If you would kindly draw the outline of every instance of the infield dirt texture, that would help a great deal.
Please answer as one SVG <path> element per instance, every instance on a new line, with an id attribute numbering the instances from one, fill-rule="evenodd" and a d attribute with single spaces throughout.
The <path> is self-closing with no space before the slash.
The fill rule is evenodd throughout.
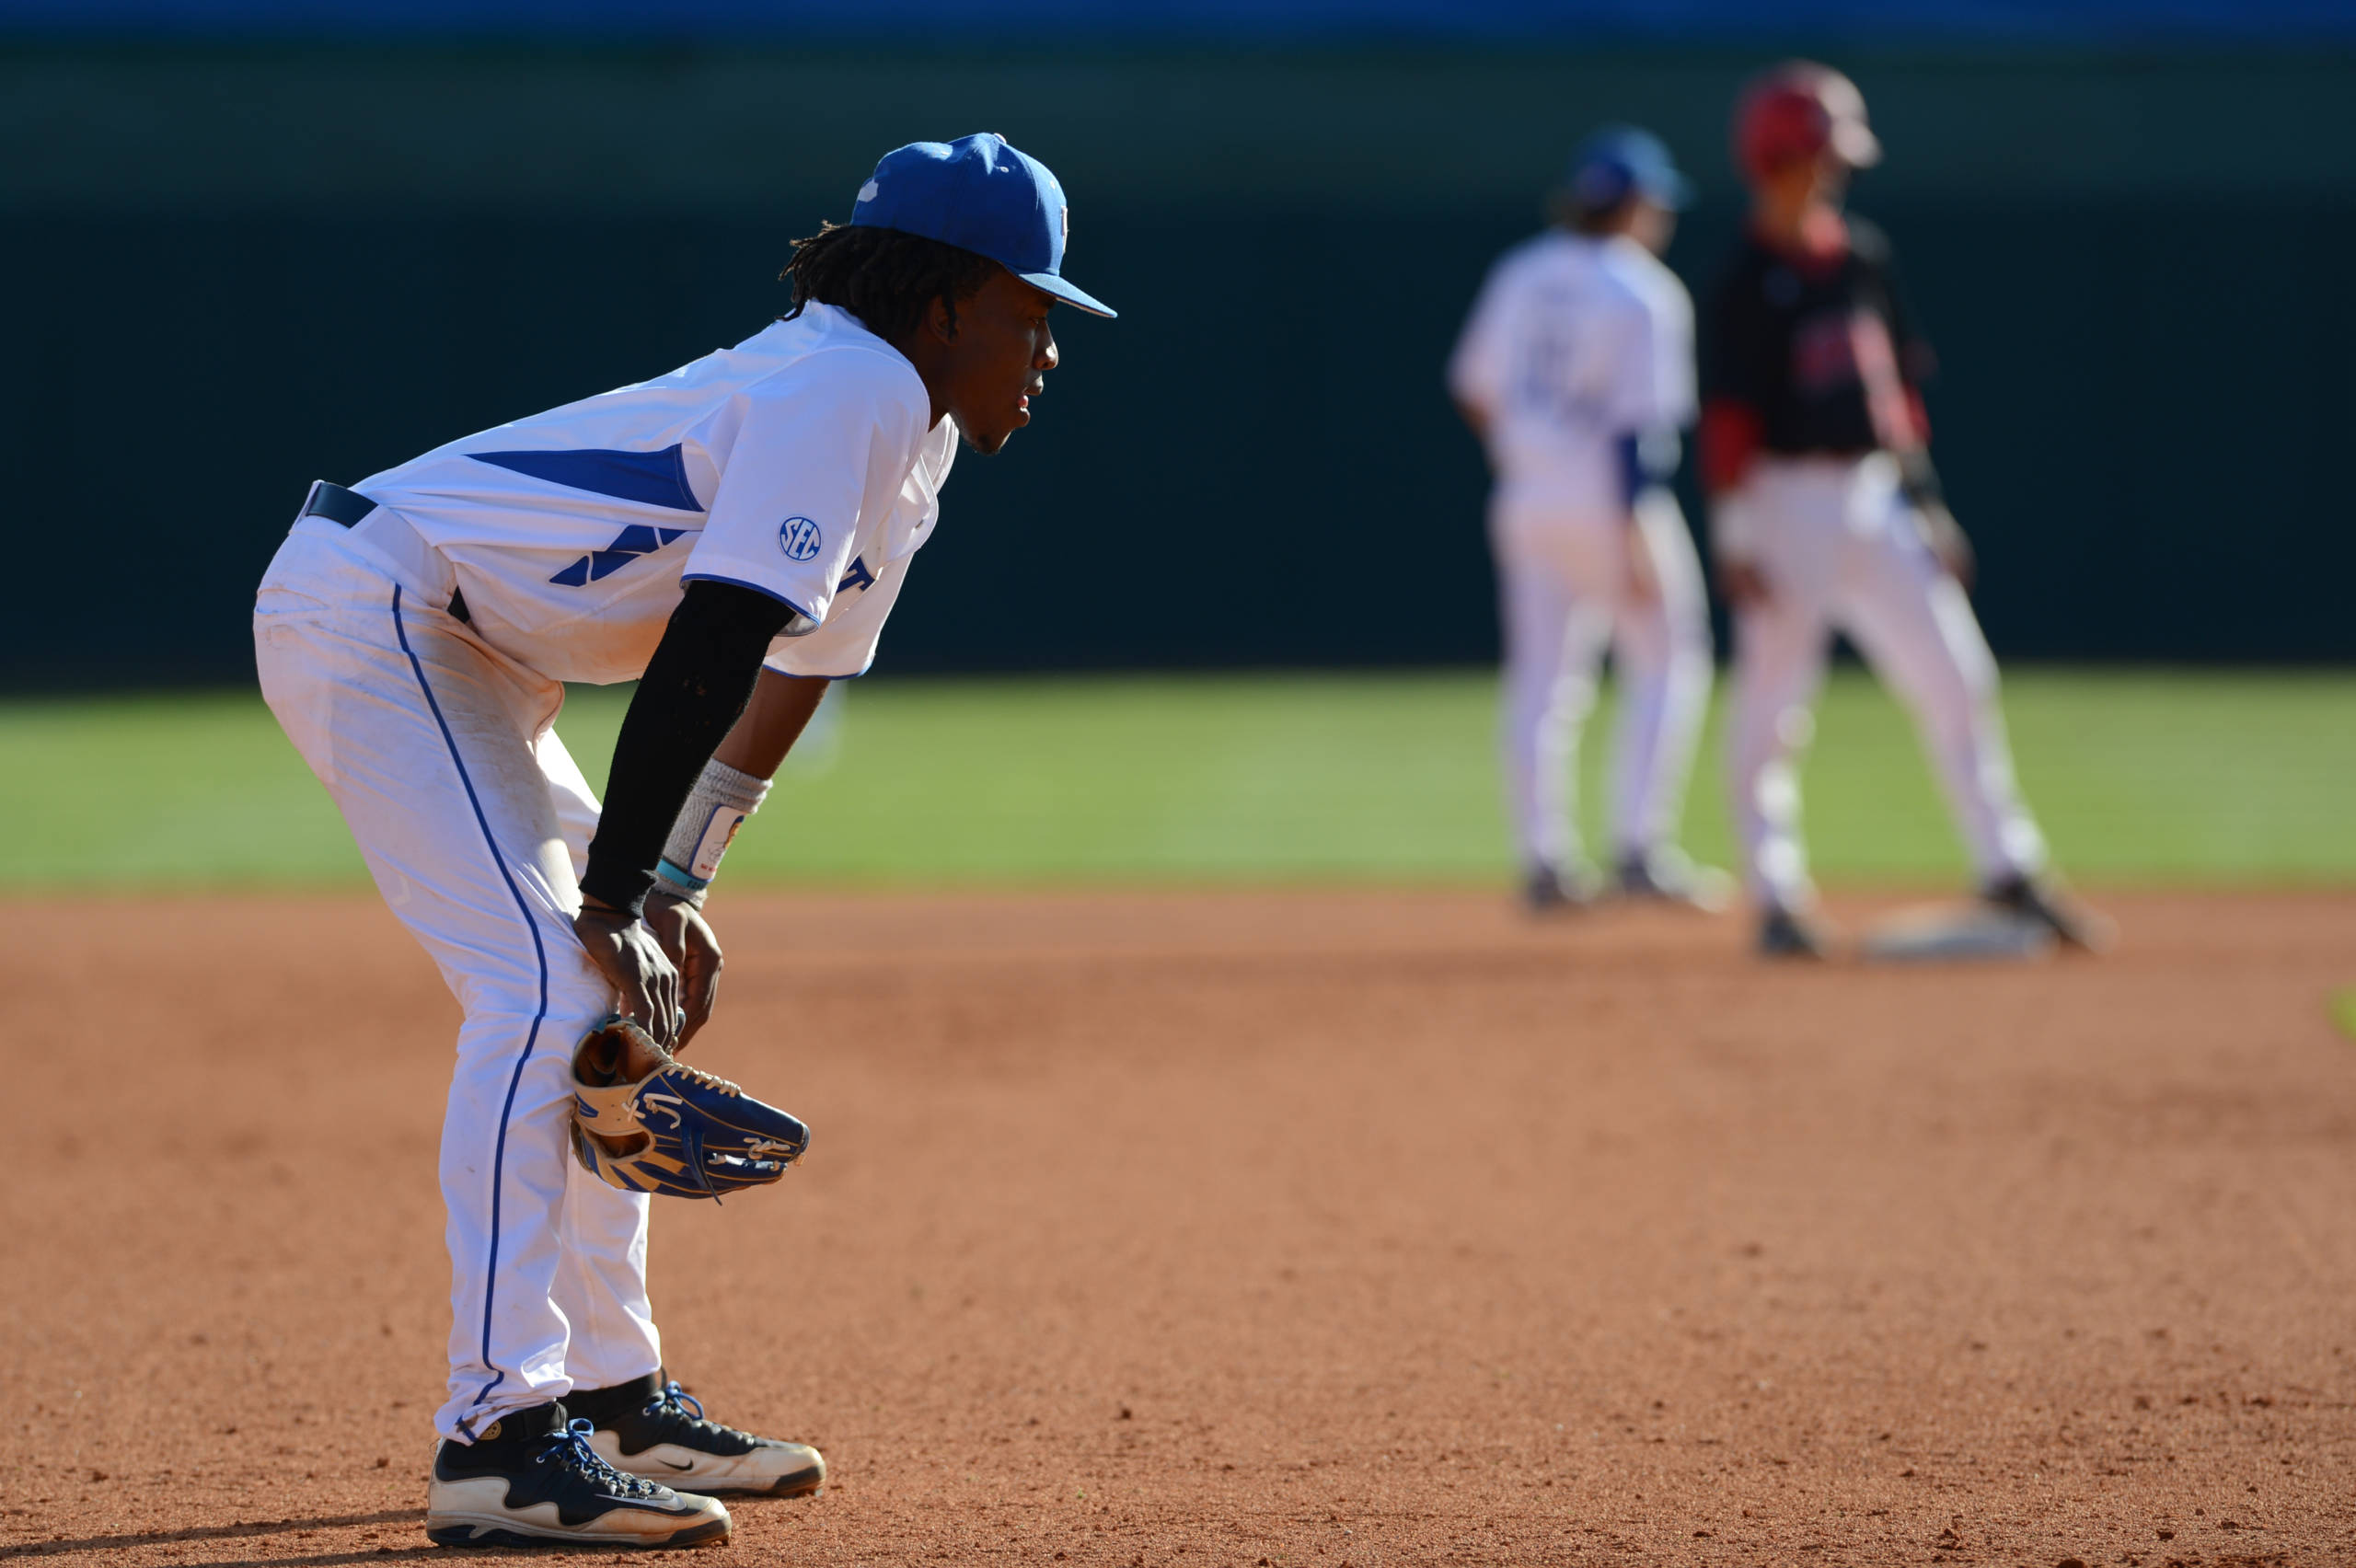
<path id="1" fill-rule="evenodd" d="M 732 959 L 722 1016 L 692 1054 L 809 1118 L 814 1152 L 778 1190 L 658 1214 L 653 1277 L 674 1371 L 725 1419 L 824 1445 L 834 1481 L 815 1502 L 744 1504 L 727 1561 L 804 1564 L 1063 1561 L 1099 1564 L 1742 1563 L 2274 1564 L 2340 1562 L 2356 1543 L 2356 1055 L 2323 1006 L 2356 955 L 2356 895 L 2121 898 L 2126 946 L 2109 961 L 1904 971 L 1766 969 L 1744 956 L 1736 922 L 1623 914 L 1535 928 L 1485 895 L 722 896 L 716 911 Z M 446 1310 L 434 1150 L 456 1008 L 388 914 L 354 897 L 17 904 L 6 1020 L 13 1120 L 1 1301 L 0 1556 L 114 1563 L 367 1562 L 433 1553 L 419 1527 Z"/>

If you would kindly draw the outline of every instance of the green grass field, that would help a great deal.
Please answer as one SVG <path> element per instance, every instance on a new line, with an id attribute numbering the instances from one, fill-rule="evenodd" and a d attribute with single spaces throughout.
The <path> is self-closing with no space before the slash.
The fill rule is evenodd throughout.
<path id="1" fill-rule="evenodd" d="M 843 688 L 832 742 L 790 763 L 777 798 L 746 830 L 728 865 L 732 882 L 892 883 L 1495 882 L 1508 870 L 1492 753 L 1494 679 L 1484 673 L 862 681 Z M 2008 677 L 2007 705 L 2025 784 L 2068 871 L 2087 883 L 2356 883 L 2356 673 L 2200 673 L 2025 668 Z M 349 886 L 365 877 L 334 811 L 255 696 L 214 693 L 0 702 L 0 888 Z M 1849 884 L 1940 882 L 1961 875 L 1961 857 L 1902 715 L 1868 678 L 1844 670 L 1828 690 L 1805 780 L 1812 848 L 1826 881 Z M 627 693 L 578 691 L 558 726 L 593 778 L 601 778 Z M 1689 845 L 1725 864 L 1729 842 L 1713 725 L 1687 813 Z M 1589 728 L 1584 802 L 1592 808 L 1609 712 Z"/>

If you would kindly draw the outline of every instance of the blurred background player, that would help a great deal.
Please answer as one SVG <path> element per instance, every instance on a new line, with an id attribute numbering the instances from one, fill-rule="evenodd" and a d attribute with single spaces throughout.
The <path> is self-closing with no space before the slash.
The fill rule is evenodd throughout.
<path id="1" fill-rule="evenodd" d="M 1773 955 L 1821 956 L 1803 845 L 1794 755 L 1806 743 L 1831 634 L 1842 631 L 1911 711 L 1969 851 L 1981 898 L 2084 948 L 2099 943 L 2100 919 L 2064 902 L 2043 879 L 2046 845 L 2018 792 L 1997 696 L 1997 668 L 1967 597 L 1971 552 L 1939 494 L 1920 387 L 1932 367 L 1931 352 L 1903 310 L 1885 236 L 1842 209 L 1850 173 L 1880 158 L 1860 91 L 1843 75 L 1799 61 L 1755 78 L 1737 103 L 1734 156 L 1752 194 L 1750 225 L 1714 297 L 1703 387 L 1703 462 L 1718 574 L 1734 611 L 1736 650 L 1728 765 L 1748 890 L 1761 910 L 1760 950 Z"/>
<path id="2" fill-rule="evenodd" d="M 1594 892 L 1575 826 L 1575 755 L 1607 642 L 1621 688 L 1612 790 L 1613 884 L 1621 893 L 1720 908 L 1732 891 L 1725 874 L 1695 868 L 1674 844 L 1686 782 L 1708 695 L 1711 668 L 1705 595 L 1692 538 L 1669 487 L 1693 410 L 1692 300 L 1660 257 L 1689 191 L 1664 144 L 1645 131 L 1613 127 L 1592 135 L 1575 154 L 1567 185 L 1555 195 L 1557 225 L 1508 251 L 1490 271 L 1449 365 L 1449 386 L 1467 422 L 1484 441 L 1495 477 L 1488 522 L 1500 584 L 1505 660 L 1501 743 L 1509 811 L 1530 907 L 1542 910 L 1584 903 Z"/>

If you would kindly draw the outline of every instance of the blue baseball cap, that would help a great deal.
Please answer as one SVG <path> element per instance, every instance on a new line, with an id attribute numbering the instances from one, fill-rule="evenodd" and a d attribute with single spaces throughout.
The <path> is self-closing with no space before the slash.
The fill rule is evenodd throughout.
<path id="1" fill-rule="evenodd" d="M 1613 125 L 1587 137 L 1573 155 L 1567 184 L 1569 194 L 1579 207 L 1590 210 L 1611 209 L 1636 195 L 1663 207 L 1674 210 L 1687 206 L 1692 195 L 1691 184 L 1679 173 L 1667 145 L 1654 134 L 1635 127 Z"/>
<path id="2" fill-rule="evenodd" d="M 849 225 L 886 228 L 940 241 L 996 260 L 1026 282 L 1083 310 L 1106 317 L 1116 316 L 1113 309 L 1063 279 L 1059 271 L 1068 231 L 1068 202 L 1052 171 L 994 133 L 979 133 L 948 143 L 918 142 L 886 154 L 858 194 Z"/>

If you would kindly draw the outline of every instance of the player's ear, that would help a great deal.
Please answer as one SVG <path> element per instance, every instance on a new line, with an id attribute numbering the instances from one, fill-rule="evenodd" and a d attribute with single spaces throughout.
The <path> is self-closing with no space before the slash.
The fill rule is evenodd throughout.
<path id="1" fill-rule="evenodd" d="M 937 295 L 928 303 L 925 320 L 927 330 L 936 340 L 943 343 L 953 343 L 957 338 L 957 323 L 946 299 Z"/>

